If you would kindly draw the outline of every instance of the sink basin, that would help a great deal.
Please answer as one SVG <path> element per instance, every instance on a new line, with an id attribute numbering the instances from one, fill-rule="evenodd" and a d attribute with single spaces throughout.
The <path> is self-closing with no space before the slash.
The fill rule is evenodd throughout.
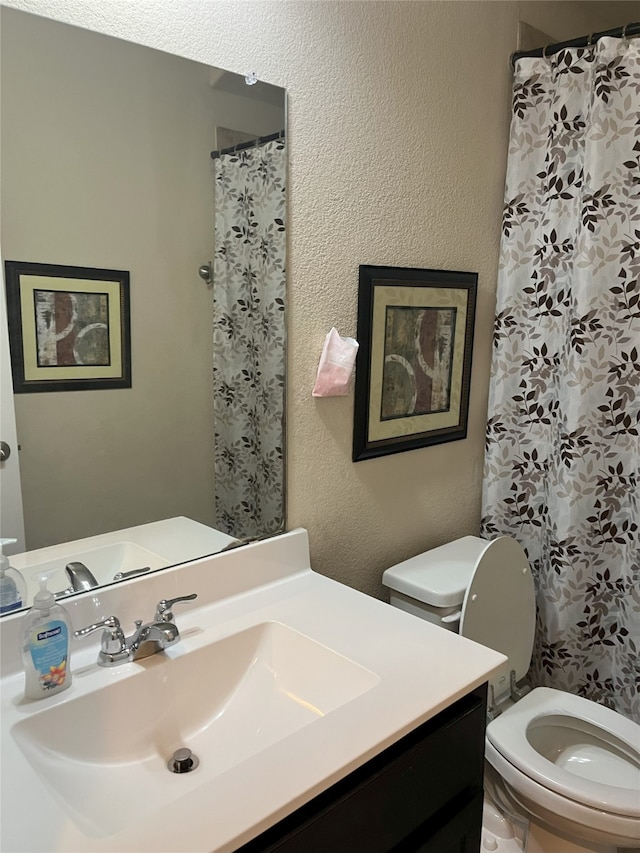
<path id="1" fill-rule="evenodd" d="M 37 578 L 45 573 L 49 578 L 48 587 L 53 591 L 59 591 L 70 586 L 70 581 L 65 571 L 65 566 L 72 561 L 81 562 L 89 569 L 100 585 L 113 582 L 115 573 L 130 571 L 146 567 L 153 571 L 168 566 L 169 562 L 150 550 L 128 540 L 100 547 L 70 552 L 64 556 L 41 561 L 13 560 L 27 580 L 27 599 L 30 603 L 39 588 Z"/>
<path id="2" fill-rule="evenodd" d="M 27 583 L 27 603 L 31 603 L 39 588 L 37 577 L 44 573 L 51 577 L 48 587 L 55 592 L 62 591 L 71 585 L 64 568 L 68 563 L 76 561 L 86 565 L 100 585 L 111 584 L 118 572 L 125 573 L 147 567 L 152 571 L 201 558 L 202 556 L 217 553 L 238 540 L 220 531 L 185 517 L 180 516 L 127 528 L 12 555 L 11 564 L 22 573 Z"/>
<path id="3" fill-rule="evenodd" d="M 379 683 L 378 676 L 349 659 L 279 622 L 264 622 L 177 657 L 159 654 L 131 665 L 140 671 L 92 692 L 44 709 L 17 723 L 10 729 L 20 749 L 69 815 L 83 831 L 98 838 L 112 835 L 147 813 L 163 809 L 198 786 L 346 704 Z M 166 766 L 174 751 L 187 746 L 199 759 L 199 766 L 190 773 L 172 774 Z"/>

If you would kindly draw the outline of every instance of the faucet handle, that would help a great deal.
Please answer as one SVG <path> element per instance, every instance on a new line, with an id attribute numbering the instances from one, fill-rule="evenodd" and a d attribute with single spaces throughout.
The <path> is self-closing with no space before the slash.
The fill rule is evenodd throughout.
<path id="1" fill-rule="evenodd" d="M 172 599 L 164 599 L 159 602 L 156 607 L 155 618 L 155 622 L 173 622 L 173 616 L 172 609 L 173 605 L 179 602 L 193 600 L 197 598 L 197 594 L 194 593 L 189 595 L 176 597 Z"/>
<path id="2" fill-rule="evenodd" d="M 101 651 L 110 654 L 122 652 L 125 647 L 125 637 L 119 619 L 114 616 L 108 616 L 105 619 L 74 632 L 74 636 L 77 638 L 84 636 L 100 628 L 104 628 L 101 644 Z"/>

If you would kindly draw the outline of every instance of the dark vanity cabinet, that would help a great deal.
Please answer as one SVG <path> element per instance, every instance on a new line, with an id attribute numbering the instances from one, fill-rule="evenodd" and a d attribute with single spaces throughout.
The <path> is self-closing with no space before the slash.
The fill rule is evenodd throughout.
<path id="1" fill-rule="evenodd" d="M 239 849 L 240 853 L 387 853 L 478 853 L 480 846 L 483 794 L 484 737 L 486 718 L 486 689 L 484 685 L 456 702 L 258 837 Z"/>

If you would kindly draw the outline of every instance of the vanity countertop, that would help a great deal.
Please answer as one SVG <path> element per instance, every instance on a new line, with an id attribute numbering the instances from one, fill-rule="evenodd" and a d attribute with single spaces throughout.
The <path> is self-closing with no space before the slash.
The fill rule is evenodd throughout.
<path id="1" fill-rule="evenodd" d="M 212 853 L 237 849 L 486 680 L 506 660 L 501 655 L 311 571 L 306 531 L 298 531 L 101 590 L 74 598 L 67 605 L 75 629 L 113 613 L 119 616 L 124 626 L 137 617 L 148 618 L 157 600 L 197 592 L 197 601 L 176 607 L 175 617 L 181 632 L 181 642 L 152 658 L 108 669 L 96 666 L 97 634 L 92 635 L 72 650 L 73 683 L 67 691 L 34 703 L 22 699 L 24 677 L 16 668 L 20 615 L 0 619 L 3 659 L 1 707 L 2 819 L 0 847 L 5 853 L 59 851 L 63 853 L 173 851 Z M 265 623 L 280 623 L 356 665 L 365 675 L 362 692 L 304 726 L 218 773 L 207 768 L 211 756 L 201 756 L 201 765 L 194 773 L 176 776 L 167 773 L 166 785 L 181 785 L 169 806 L 161 804 L 140 785 L 134 819 L 108 835 L 80 827 L 48 782 L 42 779 L 25 757 L 15 737 L 14 727 L 49 708 L 60 707 L 92 692 L 117 686 L 125 701 L 113 705 L 109 714 L 134 719 L 137 708 L 126 706 L 126 683 L 152 666 L 158 674 L 168 662 L 193 653 L 216 641 Z M 203 691 L 218 677 L 216 671 L 202 671 L 192 690 Z"/>

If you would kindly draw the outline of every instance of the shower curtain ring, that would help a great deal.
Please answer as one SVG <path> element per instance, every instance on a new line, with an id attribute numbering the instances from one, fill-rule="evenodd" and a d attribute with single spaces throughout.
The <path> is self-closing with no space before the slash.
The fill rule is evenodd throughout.
<path id="1" fill-rule="evenodd" d="M 629 23 L 626 23 L 622 28 L 621 37 L 623 42 L 625 46 L 628 44 L 626 32 L 629 25 Z"/>
<path id="2" fill-rule="evenodd" d="M 545 45 L 542 50 L 542 57 L 548 65 L 550 62 L 549 58 L 547 55 L 547 51 L 550 45 Z"/>

